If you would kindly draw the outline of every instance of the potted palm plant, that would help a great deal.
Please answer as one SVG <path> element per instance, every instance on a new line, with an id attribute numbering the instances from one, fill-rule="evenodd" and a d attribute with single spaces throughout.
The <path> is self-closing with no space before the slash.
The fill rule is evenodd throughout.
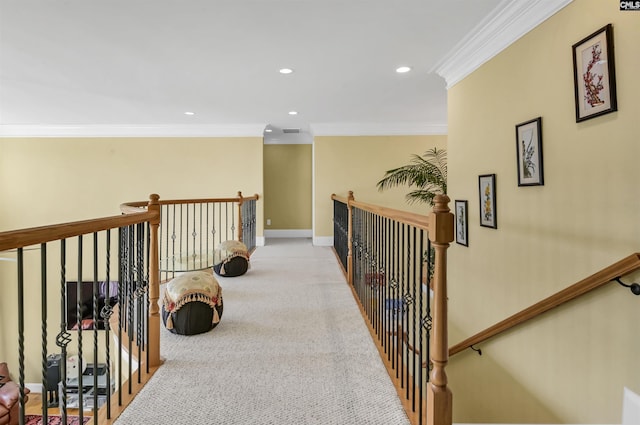
<path id="1" fill-rule="evenodd" d="M 394 187 L 407 185 L 411 190 L 406 196 L 407 203 L 413 203 L 417 202 L 426 204 L 433 207 L 433 200 L 437 194 L 447 194 L 447 163 L 446 150 L 435 147 L 426 151 L 422 156 L 415 154 L 412 155 L 410 163 L 406 165 L 386 171 L 385 175 L 377 184 L 378 191 L 382 191 Z M 426 250 L 423 256 L 423 265 L 429 264 L 429 274 L 428 278 L 430 282 L 433 272 L 434 252 L 432 249 L 430 256 Z M 423 273 L 425 279 L 427 279 L 426 273 Z"/>

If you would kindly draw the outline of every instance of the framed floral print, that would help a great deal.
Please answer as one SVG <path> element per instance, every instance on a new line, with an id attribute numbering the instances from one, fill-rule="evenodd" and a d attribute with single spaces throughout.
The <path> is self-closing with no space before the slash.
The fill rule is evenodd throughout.
<path id="1" fill-rule="evenodd" d="M 532 186 L 544 184 L 542 147 L 541 116 L 532 120 L 516 125 L 516 144 L 517 156 L 518 186 Z"/>
<path id="2" fill-rule="evenodd" d="M 496 174 L 479 175 L 479 189 L 480 211 L 480 225 L 484 227 L 497 228 L 496 194 Z"/>
<path id="3" fill-rule="evenodd" d="M 576 118 L 576 123 L 612 112 L 617 110 L 616 85 L 614 55 L 613 34 L 612 25 L 608 24 L 572 46 L 573 58 Z"/>
<path id="4" fill-rule="evenodd" d="M 456 233 L 456 242 L 461 245 L 468 246 L 468 215 L 467 210 L 468 202 L 465 200 L 455 200 Z"/>

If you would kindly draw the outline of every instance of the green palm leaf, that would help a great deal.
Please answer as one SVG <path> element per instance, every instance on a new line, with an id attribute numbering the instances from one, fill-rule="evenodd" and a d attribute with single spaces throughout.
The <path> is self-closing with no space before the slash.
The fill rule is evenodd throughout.
<path id="1" fill-rule="evenodd" d="M 415 154 L 411 156 L 410 164 L 386 171 L 385 176 L 377 184 L 378 191 L 382 191 L 393 187 L 402 186 L 408 186 L 415 189 L 410 192 L 406 195 L 407 201 L 411 203 L 417 202 L 426 203 L 432 206 L 434 197 L 438 194 L 447 194 L 447 165 L 446 150 L 434 148 L 427 151 L 421 156 Z"/>

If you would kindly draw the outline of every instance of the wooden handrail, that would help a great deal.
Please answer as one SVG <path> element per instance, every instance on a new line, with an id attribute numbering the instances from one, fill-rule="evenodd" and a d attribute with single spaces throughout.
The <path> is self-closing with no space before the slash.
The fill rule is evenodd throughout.
<path id="1" fill-rule="evenodd" d="M 449 356 L 456 354 L 474 345 L 482 342 L 546 312 L 567 302 L 575 299 L 591 291 L 607 284 L 616 278 L 640 269 L 640 253 L 635 253 L 558 292 L 482 331 L 473 336 L 462 341 L 449 348 Z"/>
<path id="2" fill-rule="evenodd" d="M 411 225 L 424 230 L 428 230 L 429 224 L 429 219 L 427 215 L 423 215 L 385 207 L 339 197 L 336 195 L 332 195 L 330 199 L 339 201 L 352 207 L 356 207 L 362 210 L 370 212 L 384 217 Z"/>
<path id="3" fill-rule="evenodd" d="M 242 201 L 259 200 L 259 194 L 254 194 L 253 196 L 245 197 L 223 198 L 213 198 L 191 199 L 165 200 L 159 200 L 160 205 L 189 204 L 197 203 L 236 202 Z M 121 203 L 120 208 L 123 213 L 135 212 L 148 205 L 148 201 L 134 201 L 130 202 Z"/>
<path id="4" fill-rule="evenodd" d="M 102 218 L 30 228 L 4 232 L 0 233 L 0 251 L 25 247 L 29 246 L 77 236 L 140 223 L 156 219 L 160 216 L 157 212 L 139 212 L 130 214 L 106 217 Z"/>

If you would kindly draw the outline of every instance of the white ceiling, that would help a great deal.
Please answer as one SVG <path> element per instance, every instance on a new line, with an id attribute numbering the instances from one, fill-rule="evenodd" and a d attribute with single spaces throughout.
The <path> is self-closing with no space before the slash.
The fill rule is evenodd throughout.
<path id="1" fill-rule="evenodd" d="M 495 36 L 500 19 L 517 22 L 514 16 L 532 16 L 531 5 L 551 4 L 543 17 L 526 18 L 531 27 L 572 0 L 139 0 L 0 0 L 0 135 L 38 134 L 38 130 L 83 135 L 119 134 L 126 135 L 207 135 L 230 134 L 259 135 L 268 124 L 276 129 L 299 128 L 306 134 L 411 133 L 446 133 L 446 74 L 462 73 L 458 68 L 478 66 L 464 63 L 478 48 L 455 61 L 456 52 L 465 51 L 483 31 L 488 44 Z M 413 68 L 408 74 L 396 74 L 395 69 L 403 64 Z M 295 72 L 284 76 L 277 71 L 286 66 Z M 521 35 L 502 35 L 511 42 Z M 297 116 L 287 114 L 295 109 Z"/>

